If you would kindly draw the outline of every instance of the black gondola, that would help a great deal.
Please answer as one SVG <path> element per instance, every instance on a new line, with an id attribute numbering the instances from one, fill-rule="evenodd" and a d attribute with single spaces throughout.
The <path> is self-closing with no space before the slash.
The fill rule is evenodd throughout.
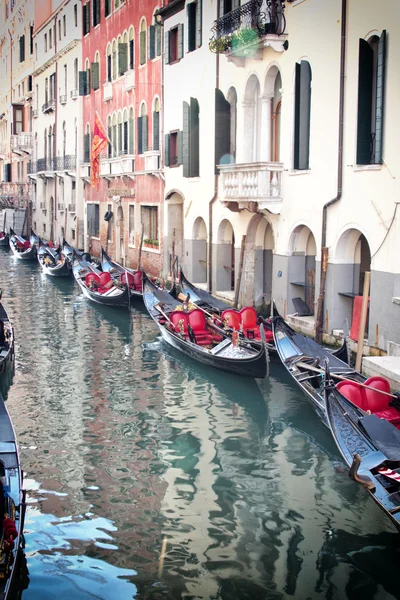
<path id="1" fill-rule="evenodd" d="M 183 306 L 166 291 L 158 288 L 144 276 L 144 303 L 150 315 L 156 324 L 163 338 L 168 344 L 201 363 L 240 375 L 259 378 L 264 378 L 267 373 L 267 359 L 265 347 L 257 348 L 248 341 L 235 342 L 229 337 L 218 332 L 211 322 L 208 322 L 203 311 L 198 308 L 186 312 Z"/>
<path id="2" fill-rule="evenodd" d="M 72 272 L 71 263 L 61 251 L 61 253 L 52 248 L 43 244 L 40 239 L 37 255 L 38 261 L 41 266 L 44 273 L 51 276 L 64 277 L 70 276 Z"/>
<path id="3" fill-rule="evenodd" d="M 13 327 L 10 321 L 7 313 L 1 301 L 2 295 L 2 291 L 0 288 L 0 375 L 3 374 L 7 367 L 12 362 L 14 355 L 14 334 Z"/>
<path id="4" fill-rule="evenodd" d="M 0 526 L 2 530 L 2 544 L 0 552 L 0 599 L 4 600 L 12 598 L 13 586 L 18 569 L 18 558 L 22 551 L 23 539 L 23 530 L 26 506 L 25 499 L 25 492 L 22 487 L 23 474 L 20 465 L 15 433 L 3 399 L 0 394 Z"/>
<path id="5" fill-rule="evenodd" d="M 229 304 L 221 300 L 217 299 L 208 292 L 193 285 L 185 276 L 181 268 L 180 271 L 179 280 L 182 293 L 186 296 L 189 292 L 192 301 L 202 308 L 215 312 L 220 313 L 225 310 L 231 308 Z"/>
<path id="6" fill-rule="evenodd" d="M 74 254 L 75 253 L 78 257 L 82 257 L 84 253 L 71 245 L 64 239 L 63 238 L 62 247 L 62 251 L 64 255 L 68 257 L 72 264 L 73 253 Z"/>
<path id="7" fill-rule="evenodd" d="M 310 400 L 323 422 L 327 425 L 324 400 L 324 385 L 323 370 L 325 360 L 327 360 L 331 374 L 341 375 L 356 381 L 362 381 L 363 377 L 337 356 L 308 337 L 294 331 L 279 315 L 273 318 L 273 330 L 275 346 L 281 360 L 288 372 Z"/>
<path id="8" fill-rule="evenodd" d="M 4 231 L 0 231 L 0 247 L 9 247 L 9 235 Z"/>
<path id="9" fill-rule="evenodd" d="M 15 256 L 20 259 L 30 260 L 34 260 L 36 257 L 36 246 L 26 239 L 18 235 L 10 228 L 10 235 L 9 244 L 12 251 Z"/>
<path id="10" fill-rule="evenodd" d="M 112 287 L 105 287 L 112 280 L 110 274 L 100 271 L 92 264 L 80 257 L 75 253 L 73 253 L 72 268 L 75 279 L 84 295 L 91 300 L 99 304 L 118 307 L 125 306 L 129 306 L 130 302 L 130 293 L 129 288 L 125 285 L 118 286 L 114 280 Z"/>
<path id="11" fill-rule="evenodd" d="M 330 379 L 328 369 L 326 373 L 327 384 L 325 388 L 325 401 L 327 420 L 334 439 L 341 454 L 350 469 L 349 476 L 355 481 L 365 487 L 375 501 L 391 520 L 398 529 L 400 529 L 400 431 L 392 424 L 374 414 L 369 415 L 362 412 L 344 397 Z"/>
<path id="12" fill-rule="evenodd" d="M 138 300 L 143 301 L 143 274 L 141 270 L 134 271 L 134 270 L 124 267 L 115 261 L 114 262 L 102 247 L 101 252 L 101 267 L 104 272 L 109 272 L 112 277 L 118 277 L 124 284 L 128 280 L 131 297 L 131 300 Z"/>

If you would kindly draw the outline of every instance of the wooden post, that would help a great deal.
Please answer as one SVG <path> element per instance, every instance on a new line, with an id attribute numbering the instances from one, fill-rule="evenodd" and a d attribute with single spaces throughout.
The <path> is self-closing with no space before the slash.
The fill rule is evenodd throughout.
<path id="1" fill-rule="evenodd" d="M 144 234 L 144 226 L 142 222 L 141 236 L 139 245 L 138 256 L 138 263 L 137 270 L 140 270 L 141 268 L 141 259 L 142 249 Z"/>
<path id="2" fill-rule="evenodd" d="M 239 265 L 239 269 L 237 278 L 236 282 L 234 298 L 234 307 L 237 308 L 241 283 L 243 267 L 245 249 L 246 239 L 246 235 L 242 235 L 242 239 L 240 256 Z"/>
<path id="3" fill-rule="evenodd" d="M 172 253 L 171 258 L 171 266 L 170 271 L 171 278 L 174 283 L 175 279 L 175 228 L 173 228 L 172 236 L 171 253 Z"/>
<path id="4" fill-rule="evenodd" d="M 319 290 L 319 295 L 317 305 L 317 310 L 315 328 L 315 341 L 320 344 L 322 340 L 323 321 L 325 288 L 326 277 L 328 266 L 328 256 L 329 256 L 327 247 L 323 247 L 321 257 L 321 274 Z"/>
<path id="5" fill-rule="evenodd" d="M 363 296 L 361 310 L 359 332 L 358 339 L 358 343 L 355 367 L 356 372 L 361 370 L 362 355 L 364 338 L 368 306 L 368 301 L 370 285 L 370 272 L 365 272 L 364 286 L 363 291 Z"/>

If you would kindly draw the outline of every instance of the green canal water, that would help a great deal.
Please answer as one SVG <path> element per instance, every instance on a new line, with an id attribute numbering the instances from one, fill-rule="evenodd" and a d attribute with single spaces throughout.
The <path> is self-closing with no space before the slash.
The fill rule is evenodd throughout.
<path id="1" fill-rule="evenodd" d="M 259 382 L 204 368 L 165 346 L 144 309 L 116 310 L 99 307 L 82 297 L 73 280 L 60 281 L 44 277 L 37 265 L 15 260 L 9 252 L 0 253 L 0 279 L 4 303 L 14 323 L 16 339 L 15 373 L 6 400 L 18 437 L 28 499 L 25 535 L 29 584 L 22 594 L 23 600 L 78 599 L 154 600 L 197 599 L 245 600 L 272 599 L 399 599 L 400 537 L 366 493 L 349 479 L 330 435 L 302 394 L 292 384 L 279 364 L 271 363 L 270 379 Z"/>

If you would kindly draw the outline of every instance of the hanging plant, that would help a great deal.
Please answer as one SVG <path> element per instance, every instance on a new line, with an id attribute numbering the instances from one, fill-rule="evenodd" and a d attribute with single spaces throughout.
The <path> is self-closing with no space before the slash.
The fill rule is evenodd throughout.
<path id="1" fill-rule="evenodd" d="M 231 38 L 230 36 L 226 36 L 224 37 L 216 38 L 212 38 L 209 43 L 209 49 L 211 52 L 218 53 L 223 53 L 230 49 L 231 47 Z"/>

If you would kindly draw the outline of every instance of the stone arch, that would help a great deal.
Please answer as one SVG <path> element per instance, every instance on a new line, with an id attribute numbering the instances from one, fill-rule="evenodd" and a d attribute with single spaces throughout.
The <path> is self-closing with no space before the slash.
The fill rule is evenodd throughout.
<path id="1" fill-rule="evenodd" d="M 264 160 L 275 162 L 279 162 L 280 156 L 281 104 L 282 99 L 281 94 L 282 84 L 281 73 L 278 65 L 272 63 L 269 67 L 265 76 L 262 103 L 262 129 L 263 135 L 262 140 L 264 144 L 261 150 L 261 155 Z"/>
<path id="2" fill-rule="evenodd" d="M 233 227 L 231 223 L 228 219 L 223 219 L 219 224 L 217 236 L 216 263 L 216 287 L 217 291 L 226 292 L 230 292 L 234 291 L 235 285 L 235 236 Z"/>
<path id="3" fill-rule="evenodd" d="M 336 263 L 343 265 L 350 265 L 352 269 L 347 269 L 348 273 L 347 277 L 343 276 L 346 281 L 349 288 L 347 291 L 356 294 L 362 294 L 363 290 L 363 284 L 366 271 L 370 271 L 371 267 L 371 253 L 369 244 L 366 236 L 361 230 L 355 227 L 349 227 L 340 235 L 336 243 L 333 256 Z"/>
<path id="4" fill-rule="evenodd" d="M 244 133 L 243 137 L 244 143 L 243 153 L 244 163 L 255 162 L 259 159 L 260 151 L 260 136 L 258 133 L 261 129 L 261 113 L 260 90 L 260 84 L 257 75 L 253 73 L 248 79 L 246 84 L 243 107 L 244 111 Z"/>
<path id="5" fill-rule="evenodd" d="M 243 279 L 241 290 L 241 304 L 248 304 L 263 307 L 262 310 L 268 313 L 272 295 L 272 273 L 274 242 L 274 234 L 272 225 L 265 215 L 258 213 L 250 221 L 247 228 L 246 239 L 246 248 Z"/>
<path id="6" fill-rule="evenodd" d="M 192 271 L 191 280 L 198 283 L 207 283 L 207 240 L 208 240 L 206 223 L 202 217 L 197 217 L 193 224 L 192 241 Z"/>
<path id="7" fill-rule="evenodd" d="M 298 312 L 300 316 L 314 315 L 315 309 L 316 258 L 317 250 L 315 237 L 310 228 L 304 224 L 298 224 L 292 231 L 289 241 L 288 274 L 289 279 L 288 310 Z M 301 307 L 303 302 L 306 306 Z"/>
<path id="8" fill-rule="evenodd" d="M 167 207 L 167 230 L 168 244 L 167 269 L 169 273 L 173 274 L 176 270 L 177 264 L 185 268 L 184 261 L 184 196 L 177 190 L 172 190 L 166 195 Z"/>

